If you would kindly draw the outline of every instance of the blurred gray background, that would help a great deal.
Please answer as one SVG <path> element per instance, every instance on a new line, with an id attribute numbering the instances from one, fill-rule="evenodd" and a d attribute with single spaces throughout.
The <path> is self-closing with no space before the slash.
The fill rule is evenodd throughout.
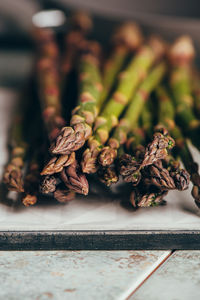
<path id="1" fill-rule="evenodd" d="M 137 15 L 141 13 L 156 14 L 193 18 L 200 18 L 199 0 L 196 0 L 145 0 L 72 0 L 0 0 L 0 37 L 7 35 L 6 37 L 13 36 L 17 33 L 22 35 L 29 30 L 31 23 L 31 16 L 39 10 L 47 8 L 60 8 L 68 10 L 70 8 L 81 8 L 97 14 L 106 16 L 129 17 Z"/>
<path id="2" fill-rule="evenodd" d="M 50 9 L 61 9 L 68 16 L 71 10 L 81 9 L 91 12 L 94 18 L 94 36 L 102 42 L 106 42 L 115 24 L 121 20 L 126 19 L 132 19 L 138 21 L 143 27 L 144 32 L 155 32 L 161 34 L 167 39 L 172 40 L 178 35 L 183 34 L 189 34 L 194 39 L 197 51 L 200 51 L 200 12 L 198 0 L 110 0 L 12 0 L 0 0 L 0 86 L 19 86 L 27 75 L 31 68 L 32 61 L 31 59 L 33 55 L 30 31 L 32 26 L 32 16 L 41 10 Z"/>

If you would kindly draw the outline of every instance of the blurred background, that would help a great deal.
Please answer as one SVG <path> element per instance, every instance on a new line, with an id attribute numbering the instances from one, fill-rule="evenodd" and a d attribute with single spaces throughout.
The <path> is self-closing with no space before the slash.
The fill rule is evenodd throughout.
<path id="1" fill-rule="evenodd" d="M 67 25 L 67 17 L 71 10 L 82 10 L 89 11 L 94 17 L 95 32 L 94 33 L 95 37 L 101 41 L 106 42 L 106 38 L 112 30 L 114 24 L 120 20 L 129 19 L 133 19 L 139 22 L 143 26 L 145 31 L 156 32 L 161 33 L 166 39 L 173 39 L 176 35 L 186 33 L 191 35 L 196 42 L 197 50 L 200 44 L 200 13 L 198 0 L 173 0 L 169 1 L 163 0 L 100 0 L 101 1 L 93 0 L 0 0 L 0 84 L 8 86 L 12 85 L 17 86 L 22 82 L 22 78 L 26 75 L 30 67 L 32 54 L 31 32 L 33 16 L 37 15 L 36 19 L 44 25 L 46 21 L 60 24 L 57 30 L 62 31 Z M 62 20 L 63 16 L 58 14 L 50 15 L 42 15 L 37 13 L 44 10 L 60 10 L 65 13 L 64 21 Z"/>

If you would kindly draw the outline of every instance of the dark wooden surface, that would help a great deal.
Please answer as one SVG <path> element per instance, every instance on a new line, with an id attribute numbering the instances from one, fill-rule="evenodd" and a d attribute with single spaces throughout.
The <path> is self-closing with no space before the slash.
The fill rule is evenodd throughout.
<path id="1" fill-rule="evenodd" d="M 200 249 L 200 231 L 75 231 L 77 232 L 69 231 L 42 231 L 38 232 L 34 231 L 30 232 L 21 231 L 15 232 L 2 231 L 0 234 L 0 250 L 155 250 L 153 249 L 164 250 L 174 249 L 179 250 Z"/>

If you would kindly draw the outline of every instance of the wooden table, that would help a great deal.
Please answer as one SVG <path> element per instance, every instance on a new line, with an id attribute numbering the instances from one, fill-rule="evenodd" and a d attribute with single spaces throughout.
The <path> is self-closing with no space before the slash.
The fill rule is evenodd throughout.
<path id="1" fill-rule="evenodd" d="M 82 300 L 99 299 L 104 300 L 109 299 L 160 300 L 177 300 L 200 299 L 200 291 L 199 287 L 200 277 L 200 270 L 199 266 L 200 256 L 200 251 L 90 251 L 24 251 L 20 252 L 2 251 L 0 255 L 0 299 L 10 299 L 14 300 L 23 299 L 39 300 L 50 299 L 69 299 Z"/>

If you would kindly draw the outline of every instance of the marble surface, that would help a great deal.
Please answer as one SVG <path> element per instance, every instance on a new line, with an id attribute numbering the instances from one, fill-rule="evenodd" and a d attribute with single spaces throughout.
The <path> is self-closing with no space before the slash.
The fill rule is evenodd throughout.
<path id="1" fill-rule="evenodd" d="M 151 300 L 187 300 L 189 299 L 196 300 L 200 299 L 200 288 L 199 290 L 200 282 L 200 251 L 176 251 L 156 270 L 150 278 L 146 280 L 142 286 L 128 299 L 133 300 L 142 300 L 146 299 Z"/>
<path id="2" fill-rule="evenodd" d="M 119 300 L 126 299 L 138 285 L 140 285 L 152 272 L 156 268 L 170 255 L 170 251 L 50 251 L 10 252 L 0 251 L 0 299 L 8 299 L 17 300 L 21 299 L 32 300 L 44 300 L 48 299 L 61 300 L 69 300 L 73 299 L 78 300 L 88 300 L 99 299 L 110 300 L 114 299 Z"/>

